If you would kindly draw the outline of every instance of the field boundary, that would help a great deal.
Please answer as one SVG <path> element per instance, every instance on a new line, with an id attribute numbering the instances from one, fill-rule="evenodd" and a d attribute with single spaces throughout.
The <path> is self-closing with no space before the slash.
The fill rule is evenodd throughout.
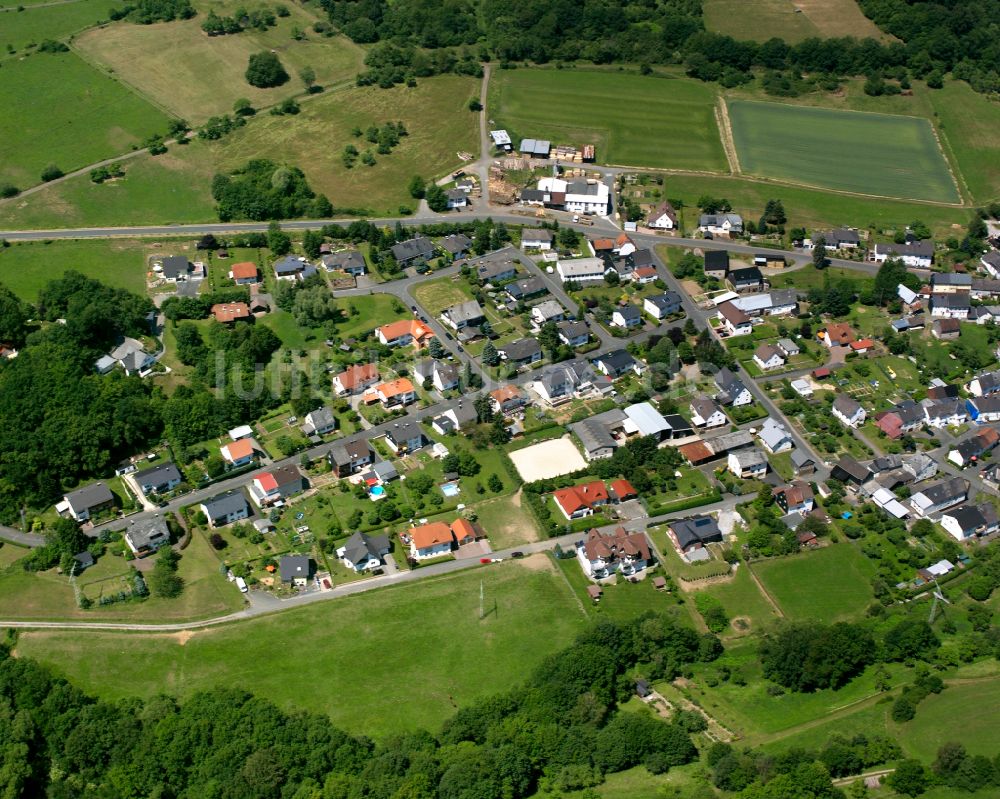
<path id="1" fill-rule="evenodd" d="M 742 172 L 736 147 L 732 132 L 728 111 L 727 99 L 720 94 L 715 110 L 718 130 L 724 151 L 733 175 L 740 175 Z"/>
<path id="2" fill-rule="evenodd" d="M 958 160 L 944 131 L 939 129 L 935 123 L 931 121 L 931 127 L 936 141 L 943 154 L 950 173 L 958 191 L 959 196 L 963 198 L 964 204 L 975 206 L 975 198 L 967 183 L 964 175 L 959 167 Z"/>

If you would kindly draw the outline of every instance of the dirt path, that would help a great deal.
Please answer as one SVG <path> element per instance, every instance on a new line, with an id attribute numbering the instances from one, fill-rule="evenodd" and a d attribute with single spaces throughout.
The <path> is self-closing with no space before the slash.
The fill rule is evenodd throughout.
<path id="1" fill-rule="evenodd" d="M 754 581 L 761 593 L 773 608 L 780 618 L 785 618 L 785 613 L 776 601 L 766 589 L 748 562 L 745 565 L 751 577 Z"/>
<path id="2" fill-rule="evenodd" d="M 740 175 L 741 169 L 732 133 L 731 124 L 725 99 L 720 97 L 717 104 L 715 112 L 721 139 L 730 169 L 733 175 Z"/>

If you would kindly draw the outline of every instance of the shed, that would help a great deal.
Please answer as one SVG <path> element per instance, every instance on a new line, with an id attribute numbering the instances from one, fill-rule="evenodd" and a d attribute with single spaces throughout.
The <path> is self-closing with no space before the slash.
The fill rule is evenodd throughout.
<path id="1" fill-rule="evenodd" d="M 599 601 L 603 593 L 603 589 L 597 585 L 588 585 L 587 590 L 588 596 L 595 602 Z"/>

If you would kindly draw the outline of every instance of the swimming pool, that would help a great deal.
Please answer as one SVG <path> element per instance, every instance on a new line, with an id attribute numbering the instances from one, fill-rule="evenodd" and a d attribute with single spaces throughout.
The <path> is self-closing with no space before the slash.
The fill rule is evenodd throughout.
<path id="1" fill-rule="evenodd" d="M 384 487 L 380 485 L 373 485 L 369 490 L 370 495 L 374 498 L 382 497 L 385 493 Z"/>
<path id="2" fill-rule="evenodd" d="M 441 489 L 444 496 L 449 497 L 457 496 L 460 492 L 460 487 L 458 481 L 452 481 L 441 485 Z"/>

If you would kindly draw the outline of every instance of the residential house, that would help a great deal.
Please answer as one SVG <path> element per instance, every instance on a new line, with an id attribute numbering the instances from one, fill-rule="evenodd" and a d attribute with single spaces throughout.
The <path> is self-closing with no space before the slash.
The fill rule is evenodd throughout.
<path id="1" fill-rule="evenodd" d="M 866 482 L 871 476 L 870 470 L 865 466 L 850 456 L 843 456 L 833 467 L 831 471 L 831 477 L 847 485 L 852 485 L 859 486 Z"/>
<path id="2" fill-rule="evenodd" d="M 992 451 L 1000 442 L 1000 434 L 993 427 L 987 427 L 979 430 L 971 436 L 960 442 L 948 453 L 947 458 L 961 468 L 974 464 L 978 461 L 987 453 Z"/>
<path id="3" fill-rule="evenodd" d="M 785 358 L 782 351 L 775 345 L 763 343 L 755 350 L 753 357 L 754 362 L 762 371 L 768 371 L 781 368 L 785 365 Z"/>
<path id="4" fill-rule="evenodd" d="M 305 258 L 301 256 L 287 255 L 274 263 L 273 268 L 277 279 L 287 281 L 300 281 L 316 273 L 315 267 Z"/>
<path id="5" fill-rule="evenodd" d="M 550 322 L 558 322 L 566 319 L 566 312 L 560 303 L 555 300 L 546 300 L 532 307 L 531 312 L 532 323 L 538 327 Z"/>
<path id="6" fill-rule="evenodd" d="M 440 557 L 450 554 L 454 545 L 454 534 L 451 526 L 443 522 L 433 522 L 412 528 L 408 532 L 410 552 L 410 558 L 417 561 Z"/>
<path id="7" fill-rule="evenodd" d="M 790 455 L 793 469 L 797 475 L 803 475 L 812 474 L 815 470 L 816 464 L 812 457 L 803 450 L 799 449 L 794 449 Z"/>
<path id="8" fill-rule="evenodd" d="M 863 424 L 867 416 L 866 412 L 859 402 L 845 393 L 839 393 L 835 398 L 832 407 L 832 414 L 845 425 L 852 428 L 856 428 Z"/>
<path id="9" fill-rule="evenodd" d="M 690 517 L 669 521 L 668 534 L 677 550 L 686 555 L 691 551 L 705 548 L 710 543 L 723 543 L 723 535 L 716 519 L 711 516 L 698 514 Z"/>
<path id="10" fill-rule="evenodd" d="M 912 476 L 912 482 L 917 483 L 933 478 L 938 473 L 938 464 L 936 459 L 924 453 L 917 453 L 903 457 L 902 469 Z"/>
<path id="11" fill-rule="evenodd" d="M 961 477 L 955 477 L 935 484 L 910 497 L 910 504 L 919 516 L 926 517 L 952 507 L 966 501 L 968 494 L 969 483 Z"/>
<path id="12" fill-rule="evenodd" d="M 641 374 L 642 368 L 630 354 L 623 349 L 618 349 L 601 356 L 595 360 L 594 364 L 599 371 L 613 379 L 619 378 L 630 372 Z"/>
<path id="13" fill-rule="evenodd" d="M 453 406 L 431 420 L 431 426 L 436 432 L 442 435 L 461 430 L 477 423 L 478 416 L 473 404 L 460 401 L 457 405 Z"/>
<path id="14" fill-rule="evenodd" d="M 568 182 L 558 178 L 547 177 L 538 181 L 538 189 L 547 192 L 550 198 L 546 200 L 546 205 L 561 208 L 571 213 L 593 215 L 605 215 L 608 211 L 610 200 L 610 188 L 602 181 L 581 179 Z"/>
<path id="15" fill-rule="evenodd" d="M 249 306 L 246 302 L 233 302 L 231 303 L 217 303 L 211 306 L 210 312 L 216 321 L 222 324 L 233 324 L 237 321 L 247 321 L 251 319 L 251 314 Z"/>
<path id="16" fill-rule="evenodd" d="M 435 251 L 433 243 L 425 237 L 419 236 L 396 244 L 391 247 L 391 251 L 398 264 L 404 268 L 421 265 L 433 258 Z"/>
<path id="17" fill-rule="evenodd" d="M 249 485 L 249 490 L 251 498 L 258 507 L 263 508 L 275 505 L 304 490 L 306 486 L 306 482 L 303 476 L 295 465 L 285 465 L 272 467 L 267 471 L 262 472 L 254 476 Z"/>
<path id="18" fill-rule="evenodd" d="M 798 309 L 798 301 L 796 289 L 782 289 L 759 293 L 746 294 L 738 297 L 733 291 L 716 299 L 719 304 L 730 300 L 735 306 L 751 317 L 768 316 L 786 316 L 796 313 Z"/>
<path id="19" fill-rule="evenodd" d="M 620 504 L 638 497 L 638 492 L 627 479 L 617 479 L 610 482 L 609 491 L 611 501 L 616 504 Z"/>
<path id="20" fill-rule="evenodd" d="M 589 531 L 586 538 L 577 548 L 577 555 L 584 573 L 589 577 L 596 580 L 605 578 L 617 573 L 627 577 L 643 571 L 651 562 L 650 547 L 645 533 L 641 532 L 630 533 L 620 525 L 611 533 L 603 533 L 595 529 Z"/>
<path id="21" fill-rule="evenodd" d="M 494 412 L 506 415 L 518 412 L 528 404 L 528 398 L 526 393 L 520 388 L 513 384 L 509 384 L 490 392 L 491 406 Z"/>
<path id="22" fill-rule="evenodd" d="M 682 297 L 676 292 L 672 291 L 668 291 L 661 294 L 644 297 L 643 304 L 644 311 L 657 320 L 662 320 L 672 315 L 680 312 L 682 308 Z"/>
<path id="23" fill-rule="evenodd" d="M 721 234 L 728 235 L 743 232 L 743 221 L 740 215 L 733 213 L 725 213 L 721 214 L 704 214 L 700 216 L 699 221 L 698 230 L 704 233 Z"/>
<path id="24" fill-rule="evenodd" d="M 326 435 L 332 432 L 336 429 L 336 420 L 330 408 L 325 405 L 305 415 L 305 421 L 301 427 L 302 433 L 308 437 L 313 436 L 321 436 Z"/>
<path id="25" fill-rule="evenodd" d="M 753 266 L 739 269 L 730 270 L 726 277 L 726 284 L 734 291 L 739 293 L 764 291 L 765 285 L 765 281 L 763 275 L 758 267 Z"/>
<path id="26" fill-rule="evenodd" d="M 147 375 L 156 360 L 155 356 L 145 351 L 143 344 L 134 338 L 125 337 L 108 355 L 100 358 L 95 367 L 99 373 L 104 374 L 108 372 L 117 365 L 121 367 L 127 376 L 138 375 L 142 377 Z"/>
<path id="27" fill-rule="evenodd" d="M 817 334 L 819 339 L 825 346 L 829 348 L 849 346 L 851 342 L 856 340 L 855 333 L 849 324 L 845 323 L 831 323 Z"/>
<path id="28" fill-rule="evenodd" d="M 418 450 L 424 446 L 425 438 L 418 423 L 411 420 L 401 420 L 393 424 L 385 433 L 385 441 L 396 455 L 404 454 Z"/>
<path id="29" fill-rule="evenodd" d="M 667 440 L 684 439 L 695 435 L 694 426 L 678 414 L 669 414 L 663 417 L 666 427 L 660 439 Z M 639 406 L 630 406 L 636 408 L 642 405 L 648 405 L 648 403 L 640 403 Z"/>
<path id="30" fill-rule="evenodd" d="M 996 510 L 992 505 L 984 503 L 977 505 L 964 505 L 945 512 L 941 517 L 939 522 L 943 528 L 957 540 L 962 542 L 975 537 L 981 537 L 993 534 L 1000 530 L 1000 523 Z"/>
<path id="31" fill-rule="evenodd" d="M 247 285 L 259 283 L 259 275 L 257 265 L 252 262 L 240 262 L 232 265 L 228 276 L 238 285 Z"/>
<path id="32" fill-rule="evenodd" d="M 526 228 L 521 230 L 521 247 L 524 249 L 536 249 L 546 251 L 550 250 L 552 247 L 554 236 L 551 230 L 541 229 Z"/>
<path id="33" fill-rule="evenodd" d="M 499 284 L 517 277 L 517 269 L 514 261 L 506 258 L 501 260 L 493 259 L 485 260 L 476 266 L 477 279 L 482 283 L 486 283 Z"/>
<path id="34" fill-rule="evenodd" d="M 608 426 L 603 420 L 596 417 L 592 417 L 569 425 L 569 429 L 579 439 L 584 456 L 589 461 L 607 458 L 611 457 L 618 445 Z M 608 414 L 614 414 L 623 419 L 625 414 L 619 409 L 612 409 Z"/>
<path id="35" fill-rule="evenodd" d="M 684 436 L 685 435 L 675 435 L 675 424 L 682 429 L 683 434 L 693 433 L 691 426 L 679 416 L 671 415 L 670 419 L 663 416 L 650 402 L 640 402 L 624 408 L 624 413 L 640 437 L 652 436 L 658 441 Z M 670 423 L 672 418 L 674 424 Z"/>
<path id="36" fill-rule="evenodd" d="M 1000 421 L 1000 394 L 993 393 L 987 396 L 973 397 L 966 400 L 966 408 L 971 420 L 979 424 Z"/>
<path id="37" fill-rule="evenodd" d="M 910 513 L 906 506 L 897 500 L 895 495 L 888 489 L 876 483 L 878 487 L 871 496 L 871 500 L 875 505 L 888 514 L 898 519 L 903 519 L 909 516 Z"/>
<path id="38" fill-rule="evenodd" d="M 814 493 L 809 484 L 803 481 L 796 481 L 788 485 L 778 487 L 772 490 L 772 495 L 779 507 L 781 507 L 785 514 L 794 513 L 807 514 L 815 508 Z"/>
<path id="39" fill-rule="evenodd" d="M 786 358 L 790 358 L 800 354 L 800 349 L 798 345 L 790 339 L 786 338 L 781 338 L 776 343 L 777 347 Z"/>
<path id="40" fill-rule="evenodd" d="M 539 277 L 528 277 L 530 278 L 516 280 L 506 285 L 504 289 L 507 294 L 513 302 L 524 302 L 544 295 L 548 293 L 548 289 L 544 281 Z"/>
<path id="41" fill-rule="evenodd" d="M 357 250 L 349 249 L 322 256 L 321 261 L 327 271 L 342 271 L 352 276 L 357 277 L 366 274 L 367 265 L 363 254 Z"/>
<path id="42" fill-rule="evenodd" d="M 500 129 L 496 130 L 490 131 L 490 136 L 493 142 L 495 148 L 508 152 L 512 151 L 512 142 L 508 133 L 505 129 Z"/>
<path id="43" fill-rule="evenodd" d="M 953 340 L 959 337 L 961 330 L 960 322 L 956 318 L 939 319 L 933 321 L 932 330 L 932 334 L 936 339 L 943 340 Z"/>
<path id="44" fill-rule="evenodd" d="M 477 327 L 485 321 L 485 316 L 482 308 L 476 300 L 469 300 L 447 308 L 441 314 L 442 321 L 455 330 L 460 330 L 467 327 L 473 326 Z"/>
<path id="45" fill-rule="evenodd" d="M 931 289 L 933 294 L 941 294 L 968 293 L 972 287 L 972 276 L 966 273 L 954 272 L 945 273 L 943 272 L 936 272 L 931 274 Z"/>
<path id="46" fill-rule="evenodd" d="M 641 312 L 638 306 L 631 303 L 627 303 L 624 305 L 619 305 L 615 307 L 612 313 L 610 323 L 613 326 L 619 327 L 627 329 L 632 328 L 641 327 L 643 323 Z"/>
<path id="47" fill-rule="evenodd" d="M 347 396 L 362 393 L 379 382 L 380 378 L 378 367 L 373 363 L 354 364 L 335 376 L 332 381 L 333 388 L 337 396 Z"/>
<path id="48" fill-rule="evenodd" d="M 567 346 L 574 348 L 585 346 L 589 342 L 590 334 L 588 325 L 584 322 L 564 321 L 557 323 L 557 327 L 560 341 Z"/>
<path id="49" fill-rule="evenodd" d="M 163 279 L 168 282 L 174 283 L 187 280 L 192 271 L 192 265 L 186 256 L 166 256 L 159 262 L 161 267 L 160 274 Z"/>
<path id="50" fill-rule="evenodd" d="M 707 277 L 714 278 L 720 281 L 724 281 L 729 272 L 730 256 L 728 250 L 706 250 L 704 257 L 704 272 Z"/>
<path id="51" fill-rule="evenodd" d="M 459 369 L 453 364 L 431 359 L 426 359 L 415 364 L 413 372 L 418 381 L 423 385 L 430 379 L 432 387 L 441 392 L 457 389 L 460 383 Z"/>
<path id="52" fill-rule="evenodd" d="M 1000 393 L 1000 371 L 990 371 L 976 376 L 966 385 L 967 391 L 975 397 L 984 397 L 996 393 Z"/>
<path id="53" fill-rule="evenodd" d="M 448 210 L 462 208 L 468 206 L 468 197 L 465 191 L 460 188 L 453 188 L 445 192 Z"/>
<path id="54" fill-rule="evenodd" d="M 535 382 L 534 386 L 540 397 L 551 405 L 566 401 L 571 398 L 576 391 L 590 382 L 589 367 L 575 363 L 557 365 L 545 371 L 541 377 Z"/>
<path id="55" fill-rule="evenodd" d="M 374 397 L 381 403 L 384 408 L 390 408 L 401 407 L 415 402 L 417 397 L 416 391 L 411 381 L 407 378 L 396 378 L 396 379 L 378 384 L 372 390 Z"/>
<path id="56" fill-rule="evenodd" d="M 442 239 L 439 246 L 454 260 L 464 257 L 470 252 L 473 244 L 472 240 L 467 236 L 463 234 L 453 234 Z"/>
<path id="57" fill-rule="evenodd" d="M 307 586 L 315 571 L 315 563 L 310 557 L 301 555 L 287 555 L 281 557 L 279 561 L 279 577 L 283 583 L 302 588 Z"/>
<path id="58" fill-rule="evenodd" d="M 670 202 L 666 201 L 653 208 L 646 218 L 646 226 L 653 229 L 660 230 L 675 230 L 678 226 L 678 219 L 676 211 Z"/>
<path id="59" fill-rule="evenodd" d="M 930 306 L 930 314 L 931 318 L 952 319 L 968 319 L 971 307 L 967 292 L 962 294 L 936 294 L 932 296 Z"/>
<path id="60" fill-rule="evenodd" d="M 541 344 L 534 338 L 523 338 L 508 344 L 504 344 L 497 348 L 498 353 L 503 360 L 516 366 L 525 366 L 542 361 L 542 356 Z"/>
<path id="61" fill-rule="evenodd" d="M 812 385 L 806 378 L 798 378 L 790 381 L 790 387 L 799 395 L 807 398 L 813 396 L 814 392 Z"/>
<path id="62" fill-rule="evenodd" d="M 734 337 L 752 334 L 752 324 L 748 315 L 737 307 L 733 302 L 725 302 L 718 307 L 717 313 L 727 337 Z"/>
<path id="63" fill-rule="evenodd" d="M 659 277 L 655 266 L 636 266 L 632 272 L 631 278 L 633 282 L 643 285 L 655 282 Z"/>
<path id="64" fill-rule="evenodd" d="M 220 453 L 224 461 L 232 467 L 237 468 L 245 466 L 254 462 L 257 456 L 255 442 L 251 439 L 242 439 L 227 444 L 220 447 Z"/>
<path id="65" fill-rule="evenodd" d="M 761 442 L 765 449 L 772 454 L 791 450 L 795 445 L 788 430 L 781 422 L 769 417 L 764 421 L 758 434 Z"/>
<path id="66" fill-rule="evenodd" d="M 361 438 L 352 440 L 335 442 L 327 454 L 327 459 L 337 477 L 348 477 L 361 471 L 373 461 L 374 454 L 367 440 Z"/>
<path id="67" fill-rule="evenodd" d="M 724 406 L 739 407 L 753 403 L 753 396 L 740 379 L 728 368 L 724 367 L 716 374 L 714 379 L 719 391 L 715 398 Z"/>
<path id="68" fill-rule="evenodd" d="M 391 546 L 388 536 L 384 535 L 371 536 L 363 532 L 357 531 L 335 552 L 346 567 L 357 573 L 379 569 L 383 564 L 383 558 L 391 551 Z"/>
<path id="69" fill-rule="evenodd" d="M 892 258 L 901 260 L 907 267 L 928 268 L 933 264 L 934 246 L 932 241 L 925 240 L 902 244 L 876 244 L 871 254 L 871 259 L 877 263 L 881 263 L 888 259 Z"/>
<path id="70" fill-rule="evenodd" d="M 602 481 L 597 480 L 580 485 L 556 490 L 553 494 L 554 501 L 567 520 L 577 519 L 594 514 L 595 509 L 607 504 L 610 498 L 607 488 Z"/>
<path id="71" fill-rule="evenodd" d="M 765 456 L 761 451 L 754 449 L 729 452 L 727 459 L 727 469 L 736 476 L 742 479 L 761 479 L 766 475 L 768 463 Z"/>
<path id="72" fill-rule="evenodd" d="M 412 343 L 421 348 L 434 334 L 431 328 L 419 320 L 401 320 L 376 328 L 376 334 L 379 340 L 383 345 L 391 347 L 403 346 Z"/>
<path id="73" fill-rule="evenodd" d="M 704 395 L 698 395 L 693 398 L 689 406 L 692 423 L 697 427 L 711 428 L 724 425 L 729 421 L 720 405 L 714 400 Z"/>
<path id="74" fill-rule="evenodd" d="M 895 440 L 922 427 L 925 419 L 923 407 L 912 401 L 901 403 L 891 410 L 878 414 L 875 419 L 875 425 L 891 439 Z"/>
<path id="75" fill-rule="evenodd" d="M 200 504 L 200 509 L 207 519 L 211 527 L 215 528 L 227 525 L 246 518 L 250 515 L 250 507 L 242 491 L 233 489 L 205 500 Z"/>
<path id="76" fill-rule="evenodd" d="M 560 259 L 557 263 L 556 271 L 563 283 L 572 282 L 581 284 L 599 282 L 603 282 L 605 273 L 607 268 L 604 260 L 597 257 L 587 257 L 569 260 Z"/>
<path id="77" fill-rule="evenodd" d="M 62 502 L 56 505 L 57 512 L 70 517 L 79 522 L 86 522 L 94 515 L 113 506 L 115 501 L 114 495 L 102 481 L 83 487 L 64 495 Z"/>
<path id="78" fill-rule="evenodd" d="M 818 239 L 823 237 L 826 249 L 835 251 L 840 250 L 854 251 L 861 247 L 860 236 L 856 230 L 838 228 L 831 230 L 814 232 L 811 237 L 803 242 L 804 249 L 813 250 Z"/>
<path id="79" fill-rule="evenodd" d="M 962 425 L 968 418 L 966 404 L 959 398 L 948 398 L 936 401 L 928 402 L 924 405 L 925 421 L 930 427 L 937 428 Z"/>
<path id="80" fill-rule="evenodd" d="M 123 536 L 125 542 L 131 551 L 138 559 L 153 553 L 170 543 L 170 532 L 165 519 L 158 515 L 148 519 L 130 522 Z"/>
<path id="81" fill-rule="evenodd" d="M 174 463 L 167 462 L 133 474 L 133 481 L 144 494 L 162 494 L 174 489 L 182 482 L 183 477 Z"/>

